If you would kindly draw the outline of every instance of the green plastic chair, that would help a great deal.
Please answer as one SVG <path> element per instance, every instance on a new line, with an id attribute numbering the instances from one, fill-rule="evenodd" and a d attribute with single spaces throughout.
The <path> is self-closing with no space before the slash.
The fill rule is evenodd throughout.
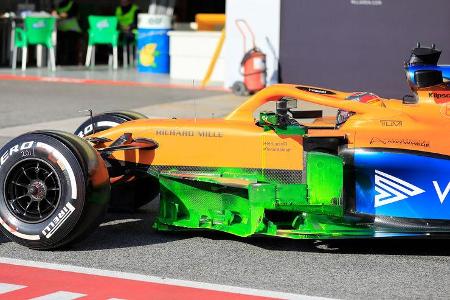
<path id="1" fill-rule="evenodd" d="M 117 29 L 118 21 L 117 17 L 113 16 L 88 16 L 89 30 L 89 35 L 88 46 L 85 65 L 88 67 L 91 65 L 95 65 L 95 45 L 100 44 L 107 44 L 112 46 L 113 50 L 113 69 L 117 70 L 118 62 L 118 54 L 117 49 L 119 37 L 119 32 Z"/>
<path id="2" fill-rule="evenodd" d="M 28 46 L 33 45 L 40 46 L 44 46 L 48 49 L 50 61 L 49 60 L 52 71 L 54 71 L 56 67 L 54 46 L 52 40 L 52 35 L 55 29 L 56 18 L 52 17 L 26 17 L 24 21 L 24 28 L 16 28 L 15 31 L 14 41 L 13 58 L 13 69 L 16 69 L 17 59 L 17 49 L 22 48 L 22 70 L 26 70 L 28 49 Z"/>

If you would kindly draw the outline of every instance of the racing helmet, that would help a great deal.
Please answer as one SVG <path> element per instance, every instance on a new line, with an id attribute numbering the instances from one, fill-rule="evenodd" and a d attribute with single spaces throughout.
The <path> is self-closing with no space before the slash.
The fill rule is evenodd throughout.
<path id="1" fill-rule="evenodd" d="M 378 95 L 372 93 L 366 92 L 355 92 L 346 98 L 346 100 L 355 101 L 363 103 L 371 103 L 378 102 L 380 98 Z M 336 121 L 336 125 L 338 128 L 346 122 L 351 116 L 355 114 L 354 112 L 339 109 L 337 113 Z"/>

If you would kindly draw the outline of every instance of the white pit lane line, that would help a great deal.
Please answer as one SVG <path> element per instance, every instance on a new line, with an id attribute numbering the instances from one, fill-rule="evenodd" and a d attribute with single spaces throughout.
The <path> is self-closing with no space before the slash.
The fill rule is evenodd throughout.
<path id="1" fill-rule="evenodd" d="M 328 298 L 281 292 L 240 287 L 208 283 L 192 281 L 174 279 L 130 273 L 90 268 L 75 266 L 58 264 L 23 260 L 0 257 L 0 263 L 10 264 L 14 265 L 48 269 L 62 271 L 72 272 L 84 274 L 103 276 L 117 278 L 133 280 L 160 284 L 180 286 L 185 287 L 217 291 L 254 296 L 269 297 L 282 299 L 303 300 L 331 300 L 334 298 Z M 69 299 L 77 299 L 75 298 L 66 298 Z"/>

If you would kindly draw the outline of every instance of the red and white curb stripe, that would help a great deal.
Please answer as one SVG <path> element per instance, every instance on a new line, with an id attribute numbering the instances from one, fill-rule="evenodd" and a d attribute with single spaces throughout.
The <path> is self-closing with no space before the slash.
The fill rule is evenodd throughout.
<path id="1" fill-rule="evenodd" d="M 95 299 L 232 299 L 288 299 L 319 300 L 330 299 L 326 298 L 294 294 L 230 286 L 199 282 L 156 277 L 130 273 L 120 272 L 73 266 L 13 259 L 7 258 L 0 258 L 0 299 L 15 299 L 64 300 L 84 298 Z"/>
<path id="2" fill-rule="evenodd" d="M 85 294 L 75 293 L 62 291 L 58 291 L 49 294 L 37 297 L 31 298 L 34 300 L 68 300 L 81 298 L 86 296 Z M 0 296 L 1 298 L 1 295 L 9 296 L 4 294 L 6 294 L 26 288 L 27 288 L 27 286 L 21 285 L 17 285 L 4 283 L 0 283 Z"/>

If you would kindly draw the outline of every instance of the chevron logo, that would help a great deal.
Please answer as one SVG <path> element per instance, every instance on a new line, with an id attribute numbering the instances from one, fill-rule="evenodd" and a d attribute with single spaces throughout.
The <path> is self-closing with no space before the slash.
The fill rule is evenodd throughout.
<path id="1" fill-rule="evenodd" d="M 403 200 L 409 197 L 415 196 L 425 192 L 424 190 L 414 185 L 403 180 L 375 169 L 375 191 L 378 193 L 375 197 L 374 206 L 378 207 Z"/>

